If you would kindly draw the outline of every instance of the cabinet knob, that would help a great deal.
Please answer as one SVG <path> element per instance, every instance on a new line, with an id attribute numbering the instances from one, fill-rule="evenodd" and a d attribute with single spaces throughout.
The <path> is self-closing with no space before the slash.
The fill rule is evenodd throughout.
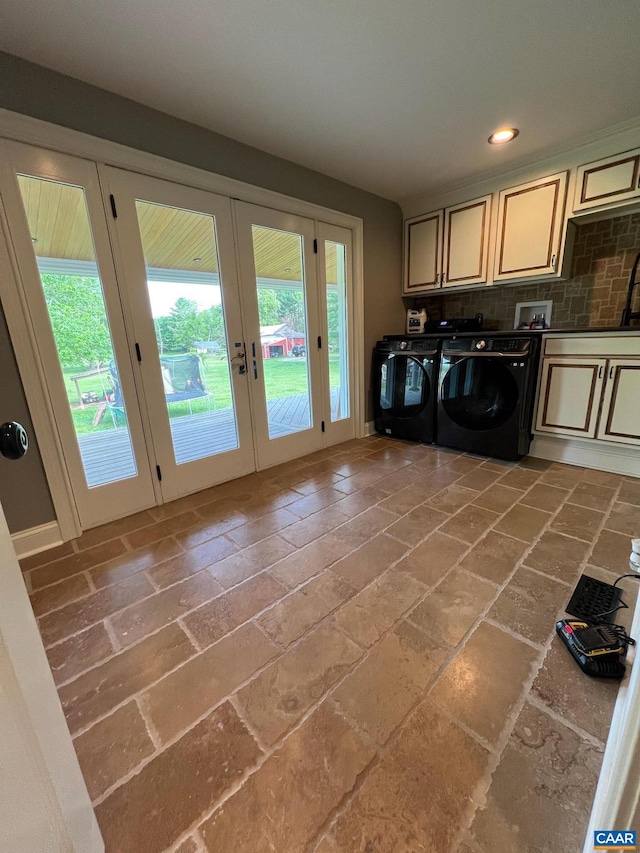
<path id="1" fill-rule="evenodd" d="M 551 257 L 551 266 L 554 271 L 555 271 L 556 267 L 556 254 L 554 253 Z"/>

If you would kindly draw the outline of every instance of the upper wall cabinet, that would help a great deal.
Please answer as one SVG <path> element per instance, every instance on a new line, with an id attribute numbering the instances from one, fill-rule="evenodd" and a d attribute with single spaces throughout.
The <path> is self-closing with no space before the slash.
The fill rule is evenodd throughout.
<path id="1" fill-rule="evenodd" d="M 640 148 L 581 166 L 577 169 L 576 191 L 573 208 L 574 212 L 617 203 L 640 197 Z"/>
<path id="2" fill-rule="evenodd" d="M 426 291 L 439 286 L 441 277 L 442 238 L 443 228 L 443 210 L 408 220 L 405 224 L 405 262 L 404 293 L 409 295 Z"/>
<path id="3" fill-rule="evenodd" d="M 492 196 L 488 195 L 481 198 L 445 209 L 443 264 L 441 283 L 443 287 L 483 283 L 487 281 L 487 264 L 489 240 L 489 230 Z"/>
<path id="4" fill-rule="evenodd" d="M 500 191 L 499 198 L 494 275 L 495 281 L 537 277 L 558 274 L 563 226 L 568 172 L 564 171 L 538 180 Z"/>
<path id="5" fill-rule="evenodd" d="M 424 292 L 436 288 L 483 283 L 487 281 L 487 264 L 491 202 L 491 194 L 483 197 L 409 220 L 405 224 L 405 267 L 404 290 L 405 295 Z"/>

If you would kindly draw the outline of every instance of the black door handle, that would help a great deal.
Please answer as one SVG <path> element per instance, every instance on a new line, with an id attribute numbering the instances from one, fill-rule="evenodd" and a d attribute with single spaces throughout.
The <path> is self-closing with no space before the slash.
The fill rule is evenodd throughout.
<path id="1" fill-rule="evenodd" d="M 22 425 L 16 422 L 5 422 L 0 427 L 0 454 L 9 459 L 15 460 L 23 457 L 26 453 L 28 449 L 28 436 L 26 431 Z"/>

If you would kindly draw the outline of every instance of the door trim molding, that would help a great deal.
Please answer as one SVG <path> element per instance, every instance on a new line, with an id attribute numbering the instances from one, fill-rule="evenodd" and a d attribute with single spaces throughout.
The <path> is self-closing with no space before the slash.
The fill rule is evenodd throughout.
<path id="1" fill-rule="evenodd" d="M 640 798 L 640 721 L 640 660 L 637 650 L 631 649 L 628 656 L 629 668 L 619 690 L 612 718 L 584 845 L 583 853 L 592 853 L 594 831 L 604 827 L 614 827 L 621 830 L 631 828 Z M 636 605 L 630 633 L 637 637 L 640 630 L 640 606 Z"/>
<path id="2" fill-rule="evenodd" d="M 11 535 L 12 542 L 18 558 L 21 559 L 62 544 L 63 540 L 58 522 L 54 521 L 17 532 Z"/>
<path id="3" fill-rule="evenodd" d="M 0 137 L 38 147 L 202 189 L 232 198 L 348 228 L 353 232 L 355 416 L 357 432 L 365 431 L 366 387 L 363 368 L 364 345 L 363 222 L 361 218 L 162 157 L 5 109 L 0 109 Z M 11 255 L 7 278 L 1 275 L 0 291 L 19 370 L 33 422 L 61 534 L 64 541 L 77 537 L 82 532 L 63 456 L 46 393 L 46 384 L 34 357 L 34 341 L 27 307 L 20 289 L 20 278 L 15 258 Z M 7 238 L 7 247 L 11 246 L 4 210 L 0 204 L 0 222 Z M 0 264 L 4 253 L 0 247 Z"/>
<path id="4" fill-rule="evenodd" d="M 0 273 L 0 296 L 19 372 L 44 468 L 61 538 L 65 541 L 78 537 L 81 533 L 81 527 L 67 469 L 39 356 L 21 277 L 10 236 L 4 205 L 0 198 Z"/>

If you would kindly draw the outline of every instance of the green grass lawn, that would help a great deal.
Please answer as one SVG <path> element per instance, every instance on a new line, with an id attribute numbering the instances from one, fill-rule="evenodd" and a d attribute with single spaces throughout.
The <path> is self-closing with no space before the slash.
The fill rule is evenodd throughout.
<path id="1" fill-rule="evenodd" d="M 203 412 L 209 409 L 229 408 L 232 401 L 228 362 L 226 356 L 208 354 L 203 356 L 205 386 L 214 399 L 198 398 L 191 401 L 191 410 L 188 402 L 170 403 L 170 418 Z M 307 389 L 307 360 L 300 358 L 284 357 L 264 360 L 263 365 L 268 398 L 272 399 L 305 393 Z M 85 372 L 84 368 L 71 368 L 64 371 L 65 384 L 72 409 L 73 420 L 78 434 L 112 429 L 114 425 L 110 413 L 106 411 L 98 427 L 91 426 L 99 404 L 86 404 L 83 409 L 79 406 L 75 386 L 70 377 Z M 107 372 L 102 377 L 96 376 L 80 380 L 80 393 L 93 391 L 101 397 L 104 389 L 110 389 Z M 335 353 L 329 356 L 331 387 L 339 386 L 339 356 Z"/>

